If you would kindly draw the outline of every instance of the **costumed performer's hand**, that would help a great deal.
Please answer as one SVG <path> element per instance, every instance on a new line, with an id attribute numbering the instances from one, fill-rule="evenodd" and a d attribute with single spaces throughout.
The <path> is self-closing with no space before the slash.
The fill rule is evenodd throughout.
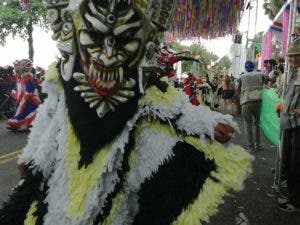
<path id="1" fill-rule="evenodd" d="M 292 111 L 293 115 L 297 116 L 295 117 L 300 117 L 300 108 L 296 108 L 298 109 L 295 109 Z"/>
<path id="2" fill-rule="evenodd" d="M 215 140 L 219 141 L 221 143 L 225 143 L 229 141 L 233 136 L 234 130 L 234 128 L 227 124 L 219 123 L 218 124 L 215 128 L 214 126 L 214 136 Z"/>
<path id="3" fill-rule="evenodd" d="M 24 163 L 20 163 L 19 165 L 18 163 L 18 168 L 20 176 L 22 177 L 26 176 L 27 170 L 27 165 Z"/>

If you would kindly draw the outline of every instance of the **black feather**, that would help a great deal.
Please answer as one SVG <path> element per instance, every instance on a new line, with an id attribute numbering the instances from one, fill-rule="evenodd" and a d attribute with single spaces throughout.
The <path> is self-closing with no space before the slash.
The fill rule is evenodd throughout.
<path id="1" fill-rule="evenodd" d="M 80 142 L 80 152 L 81 158 L 79 162 L 79 167 L 86 166 L 92 162 L 94 154 L 100 148 L 110 141 L 112 141 L 123 129 L 126 125 L 127 121 L 136 113 L 138 106 L 138 99 L 140 96 L 136 84 L 134 91 L 137 94 L 127 102 L 117 107 L 115 112 L 110 112 L 102 118 L 99 118 L 95 109 L 91 109 L 88 104 L 83 99 L 78 92 L 74 91 L 74 87 L 79 84 L 72 78 L 68 82 L 62 81 L 66 98 L 66 103 L 71 123 L 74 129 L 76 135 Z M 75 71 L 79 71 L 78 67 Z M 132 72 L 131 75 L 136 73 Z"/>
<path id="2" fill-rule="evenodd" d="M 135 143 L 134 136 L 134 131 L 131 131 L 131 133 L 129 137 L 129 141 L 126 145 L 124 151 L 125 149 L 124 156 L 122 166 L 118 171 L 118 176 L 120 180 L 116 185 L 114 191 L 108 195 L 105 206 L 103 210 L 103 213 L 98 215 L 96 219 L 93 224 L 96 225 L 100 224 L 109 214 L 110 211 L 112 207 L 112 202 L 116 195 L 122 190 L 125 178 L 126 173 L 128 172 L 130 168 L 129 165 L 129 157 L 130 153 L 134 148 Z"/>
<path id="3" fill-rule="evenodd" d="M 23 183 L 19 185 L 15 188 L 8 201 L 3 203 L 3 207 L 0 210 L 0 225 L 23 225 L 27 214 L 31 205 L 33 201 L 38 201 L 41 193 L 39 189 L 40 185 L 43 180 L 43 176 L 41 172 L 38 172 L 34 175 L 29 171 L 27 176 L 24 178 Z"/>
<path id="4" fill-rule="evenodd" d="M 169 225 L 178 217 L 183 210 L 197 198 L 205 181 L 216 168 L 214 161 L 206 159 L 204 153 L 196 149 L 192 146 L 183 142 L 178 142 L 173 149 L 174 155 L 169 161 L 160 166 L 157 172 L 151 178 L 146 180 L 141 186 L 139 194 L 139 204 L 140 210 L 134 221 L 134 225 Z"/>

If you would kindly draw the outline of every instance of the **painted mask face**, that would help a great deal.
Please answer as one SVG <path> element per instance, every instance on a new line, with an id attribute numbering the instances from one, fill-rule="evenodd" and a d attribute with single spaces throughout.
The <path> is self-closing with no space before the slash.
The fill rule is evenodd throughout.
<path id="1" fill-rule="evenodd" d="M 32 73 L 31 73 L 33 65 L 32 66 L 32 61 L 28 59 L 23 59 L 19 61 L 19 72 L 21 76 L 30 75 L 32 75 Z"/>
<path id="2" fill-rule="evenodd" d="M 95 108 L 100 119 L 110 111 L 116 110 L 117 106 L 126 102 L 136 94 L 133 90 L 138 81 L 136 73 L 145 53 L 149 42 L 155 42 L 157 33 L 165 30 L 168 25 L 172 12 L 167 13 L 163 10 L 159 11 L 153 9 L 151 1 L 143 0 L 71 0 L 46 0 L 46 4 L 50 21 L 54 36 L 58 41 L 58 47 L 62 53 L 61 70 L 62 77 L 67 81 L 73 77 L 79 84 L 73 90 L 79 92 L 84 101 L 88 103 L 91 108 Z M 76 58 L 80 60 L 83 72 L 73 71 Z M 162 8 L 162 1 L 154 1 L 157 8 Z M 172 0 L 168 0 L 170 7 L 174 5 Z M 163 25 L 159 26 L 159 18 Z M 155 15 L 155 19 L 150 20 Z"/>
<path id="3" fill-rule="evenodd" d="M 79 38 L 78 45 L 81 60 L 83 64 L 84 75 L 74 74 L 73 77 L 82 84 L 78 86 L 74 90 L 81 92 L 81 96 L 89 103 L 91 108 L 96 108 L 99 117 L 103 116 L 109 111 L 114 111 L 116 106 L 126 102 L 135 95 L 133 89 L 137 82 L 132 78 L 130 73 L 135 66 L 140 62 L 145 45 L 145 41 L 149 33 L 145 28 L 145 22 L 142 17 L 131 5 L 130 1 L 106 0 L 102 1 L 98 0 L 90 0 L 82 12 L 82 22 L 79 27 L 75 28 Z"/>

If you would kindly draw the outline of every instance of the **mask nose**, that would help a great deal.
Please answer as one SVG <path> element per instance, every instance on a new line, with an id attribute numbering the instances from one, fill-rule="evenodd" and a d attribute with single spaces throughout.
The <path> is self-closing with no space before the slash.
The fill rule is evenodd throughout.
<path id="1" fill-rule="evenodd" d="M 113 56 L 114 52 L 115 45 L 115 41 L 114 36 L 113 38 L 110 34 L 109 36 L 106 36 L 104 41 L 105 47 L 107 51 L 106 51 L 109 58 L 111 58 Z"/>

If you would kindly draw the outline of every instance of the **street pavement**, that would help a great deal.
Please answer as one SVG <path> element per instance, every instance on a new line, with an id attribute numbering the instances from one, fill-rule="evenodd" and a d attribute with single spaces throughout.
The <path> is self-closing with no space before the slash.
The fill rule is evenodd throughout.
<path id="1" fill-rule="evenodd" d="M 23 147 L 24 147 L 27 141 L 28 132 L 22 131 L 11 131 L 6 128 L 6 123 L 4 120 L 0 120 L 0 154 L 3 154 L 18 150 L 19 150 Z"/>
<path id="2" fill-rule="evenodd" d="M 243 190 L 237 193 L 232 193 L 227 197 L 225 199 L 224 203 L 219 208 L 219 213 L 212 217 L 211 218 L 209 223 L 204 222 L 203 225 L 288 225 L 300 225 L 300 214 L 282 212 L 277 207 L 272 187 L 273 179 L 272 169 L 274 166 L 276 147 L 269 142 L 262 134 L 262 142 L 264 150 L 254 154 L 255 160 L 253 163 L 253 172 L 246 182 Z M 7 199 L 12 187 L 18 182 L 19 176 L 16 167 L 16 159 L 1 163 L 1 157 L 3 154 L 21 149 L 25 145 L 28 133 L 16 133 L 6 130 L 3 121 L 0 121 L 0 201 L 0 205 Z M 236 116 L 235 119 L 239 124 L 242 133 L 236 133 L 233 142 L 243 145 L 246 144 L 243 132 L 244 130 L 241 118 Z"/>
<path id="3" fill-rule="evenodd" d="M 274 190 L 272 188 L 274 174 L 272 172 L 272 168 L 274 168 L 275 162 L 275 154 L 277 149 L 262 133 L 262 144 L 265 150 L 253 154 L 255 158 L 253 165 L 253 172 L 247 180 L 245 184 L 245 188 L 240 192 L 236 193 L 232 193 L 229 197 L 225 198 L 224 204 L 219 207 L 219 213 L 212 217 L 209 223 L 203 223 L 206 225 L 279 225 L 300 225 L 300 214 L 283 212 L 278 209 L 274 194 Z M 247 143 L 243 132 L 245 129 L 243 125 L 241 117 L 235 117 L 236 122 L 237 121 L 242 132 L 241 134 L 236 133 L 233 142 L 243 145 Z"/>
<path id="4" fill-rule="evenodd" d="M 19 178 L 16 167 L 16 159 L 17 155 L 21 152 L 21 150 L 25 145 L 27 141 L 28 132 L 15 132 L 11 131 L 6 128 L 6 123 L 4 120 L 0 120 L 0 206 L 4 200 L 7 200 L 8 196 L 11 192 L 11 188 L 15 186 L 18 182 Z"/>

